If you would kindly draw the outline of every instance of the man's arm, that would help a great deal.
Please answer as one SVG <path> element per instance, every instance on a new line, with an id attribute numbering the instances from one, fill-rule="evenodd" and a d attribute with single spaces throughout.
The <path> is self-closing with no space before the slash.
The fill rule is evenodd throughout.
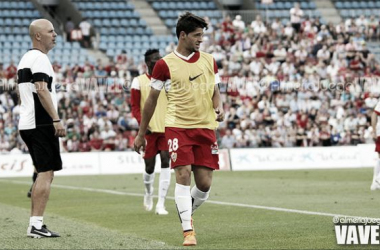
<path id="1" fill-rule="evenodd" d="M 144 106 L 141 123 L 140 124 L 140 128 L 138 134 L 135 139 L 134 148 L 136 152 L 140 153 L 141 150 L 145 152 L 145 140 L 144 136 L 147 130 L 150 121 L 154 113 L 157 103 L 157 101 L 161 91 L 154 88 L 151 88 L 149 95 L 144 105 Z"/>
<path id="2" fill-rule="evenodd" d="M 131 104 L 132 114 L 137 120 L 140 125 L 141 122 L 141 110 L 140 108 L 141 94 L 140 90 L 132 88 L 131 91 Z"/>
<path id="3" fill-rule="evenodd" d="M 376 138 L 377 138 L 377 133 L 376 129 L 377 125 L 378 115 L 374 109 L 371 116 L 371 125 L 373 129 L 373 134 L 374 132 L 373 137 Z"/>
<path id="4" fill-rule="evenodd" d="M 220 96 L 219 86 L 217 83 L 214 87 L 214 93 L 212 99 L 213 103 L 213 107 L 217 115 L 216 121 L 222 122 L 224 119 L 223 105 Z"/>
<path id="5" fill-rule="evenodd" d="M 66 134 L 65 130 L 55 109 L 46 82 L 40 82 L 42 81 L 38 82 L 35 82 L 35 86 L 37 94 L 42 105 L 52 119 L 53 120 L 53 124 L 55 128 L 55 135 L 59 137 L 64 137 Z M 59 122 L 54 122 L 54 121 L 58 121 Z"/>

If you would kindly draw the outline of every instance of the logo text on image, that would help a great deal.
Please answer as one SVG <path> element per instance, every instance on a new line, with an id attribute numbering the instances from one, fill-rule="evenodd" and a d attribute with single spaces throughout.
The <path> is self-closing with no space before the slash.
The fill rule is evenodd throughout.
<path id="1" fill-rule="evenodd" d="M 368 218 L 353 218 L 341 217 L 335 216 L 333 219 L 336 239 L 338 245 L 379 245 L 380 243 L 379 239 L 380 223 L 380 219 Z"/>

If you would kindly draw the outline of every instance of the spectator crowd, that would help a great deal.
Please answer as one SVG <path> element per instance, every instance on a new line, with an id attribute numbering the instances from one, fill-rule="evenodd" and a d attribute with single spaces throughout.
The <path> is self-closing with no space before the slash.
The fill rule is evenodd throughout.
<path id="1" fill-rule="evenodd" d="M 221 89 L 226 117 L 225 121 L 219 125 L 220 148 L 245 147 L 296 147 L 346 145 L 356 145 L 362 143 L 373 143 L 373 133 L 370 123 L 371 112 L 378 101 L 380 93 L 380 65 L 367 47 L 367 41 L 378 37 L 378 29 L 379 21 L 372 17 L 368 20 L 363 17 L 347 20 L 336 25 L 323 23 L 318 18 L 312 19 L 304 15 L 296 5 L 291 11 L 291 20 L 285 24 L 277 20 L 266 24 L 259 15 L 250 23 L 245 23 L 238 14 L 233 20 L 227 15 L 221 24 L 213 26 L 210 22 L 209 29 L 205 31 L 201 50 L 212 54 L 218 66 L 222 82 Z M 146 68 L 143 62 L 136 63 L 124 52 L 107 65 L 103 65 L 99 60 L 95 66 L 88 62 L 83 65 L 68 66 L 54 63 L 53 67 L 60 85 L 59 96 L 59 114 L 67 129 L 67 136 L 62 141 L 62 149 L 67 152 L 110 151 L 132 150 L 134 138 L 138 129 L 137 120 L 131 115 L 130 98 L 130 85 L 132 78 L 145 72 Z M 17 127 L 20 109 L 15 88 L 16 76 L 13 64 L 5 69 L 0 63 L 0 98 L 0 152 L 23 152 L 27 150 L 18 134 Z M 176 47 L 170 43 L 164 52 L 169 53 Z"/>

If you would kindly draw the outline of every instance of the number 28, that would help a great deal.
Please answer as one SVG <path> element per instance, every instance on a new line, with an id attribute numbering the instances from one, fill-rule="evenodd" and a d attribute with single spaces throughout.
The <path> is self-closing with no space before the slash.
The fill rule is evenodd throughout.
<path id="1" fill-rule="evenodd" d="M 178 148 L 178 139 L 176 138 L 172 139 L 174 140 L 169 139 L 168 142 L 169 148 L 169 152 L 176 151 Z"/>

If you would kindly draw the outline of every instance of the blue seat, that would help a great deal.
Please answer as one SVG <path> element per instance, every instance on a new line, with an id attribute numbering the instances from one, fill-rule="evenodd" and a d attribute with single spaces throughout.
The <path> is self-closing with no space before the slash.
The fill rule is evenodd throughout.
<path id="1" fill-rule="evenodd" d="M 368 4 L 368 8 L 372 9 L 375 8 L 375 3 L 373 1 L 369 1 Z"/>
<path id="2" fill-rule="evenodd" d="M 183 5 L 183 9 L 186 10 L 191 10 L 192 6 L 190 2 L 185 2 Z"/>
<path id="3" fill-rule="evenodd" d="M 12 44 L 12 48 L 17 49 L 21 48 L 21 44 L 18 42 L 14 41 Z"/>
<path id="4" fill-rule="evenodd" d="M 351 2 L 346 1 L 344 2 L 343 3 L 343 7 L 346 9 L 352 9 L 353 8 Z"/>
<path id="5" fill-rule="evenodd" d="M 161 9 L 162 7 L 161 6 L 161 2 L 156 2 L 158 1 L 152 3 L 152 7 L 155 9 Z"/>
<path id="6" fill-rule="evenodd" d="M 126 31 L 127 33 L 127 35 L 134 35 L 135 33 L 135 29 L 131 27 L 128 27 Z"/>
<path id="7" fill-rule="evenodd" d="M 21 44 L 21 49 L 22 47 L 25 51 L 26 50 L 30 48 L 30 43 L 28 42 L 24 42 L 24 40 Z"/>
<path id="8" fill-rule="evenodd" d="M 127 10 L 129 9 L 127 4 L 124 2 L 118 2 L 116 7 L 118 8 L 116 9 Z"/>
<path id="9" fill-rule="evenodd" d="M 285 4 L 282 2 L 278 2 L 277 4 L 277 8 L 280 9 L 285 9 Z"/>
<path id="10" fill-rule="evenodd" d="M 11 18 L 6 18 L 4 22 L 4 24 L 8 26 L 12 26 L 13 22 Z"/>
<path id="11" fill-rule="evenodd" d="M 134 27 L 138 26 L 137 20 L 135 19 L 130 19 L 129 25 Z"/>
<path id="12" fill-rule="evenodd" d="M 119 42 L 116 44 L 116 48 L 119 49 L 124 49 L 125 45 L 124 47 L 124 42 Z"/>
<path id="13" fill-rule="evenodd" d="M 309 9 L 309 7 L 308 2 L 301 2 L 300 6 L 302 10 L 303 9 Z"/>
<path id="14" fill-rule="evenodd" d="M 9 42 L 3 42 L 3 48 L 7 49 L 11 49 L 12 48 L 12 44 Z"/>
<path id="15" fill-rule="evenodd" d="M 135 35 L 132 36 L 132 41 L 136 43 L 142 42 L 141 41 L 141 36 Z"/>
<path id="16" fill-rule="evenodd" d="M 109 8 L 114 10 L 119 9 L 123 9 L 124 7 L 124 5 L 122 3 L 112 2 L 109 4 Z"/>
<path id="17" fill-rule="evenodd" d="M 75 49 L 80 49 L 81 47 L 79 43 L 80 42 L 72 42 L 72 48 Z"/>
<path id="18" fill-rule="evenodd" d="M 359 2 L 355 1 L 354 0 L 351 4 L 353 9 L 354 8 L 356 9 L 360 8 L 360 6 Z"/>
<path id="19" fill-rule="evenodd" d="M 284 6 L 286 9 L 291 9 L 293 6 L 294 5 L 290 2 L 286 2 L 285 1 Z"/>
<path id="20" fill-rule="evenodd" d="M 216 9 L 216 5 L 215 5 L 214 1 L 211 1 L 207 2 L 207 8 L 205 9 L 211 10 L 215 10 Z"/>
<path id="21" fill-rule="evenodd" d="M 34 7 L 32 3 L 33 2 L 28 2 L 24 3 L 26 5 L 23 5 L 27 8 L 25 9 L 34 9 Z"/>
<path id="22" fill-rule="evenodd" d="M 161 9 L 166 10 L 170 9 L 169 8 L 169 6 L 167 2 L 161 2 Z"/>
<path id="23" fill-rule="evenodd" d="M 120 21 L 120 25 L 125 27 L 129 26 L 129 20 L 127 19 L 121 19 Z"/>
<path id="24" fill-rule="evenodd" d="M 99 27 L 103 26 L 102 25 L 102 23 L 101 19 L 93 19 L 93 22 L 94 26 Z"/>
<path id="25" fill-rule="evenodd" d="M 10 8 L 13 9 L 17 9 L 18 7 L 18 2 L 14 1 L 13 0 L 10 4 Z"/>
<path id="26" fill-rule="evenodd" d="M 108 57 L 109 56 L 113 56 L 112 57 L 116 55 L 114 54 L 116 54 L 114 49 L 109 49 L 111 48 L 107 49 L 106 53 Z"/>
<path id="27" fill-rule="evenodd" d="M 163 10 L 164 11 L 159 11 L 158 13 L 159 17 L 163 18 L 164 19 L 168 18 L 168 14 L 167 11 Z"/>
<path id="28" fill-rule="evenodd" d="M 103 50 L 107 50 L 108 46 L 109 45 L 105 42 L 100 42 L 99 45 L 99 49 Z"/>
<path id="29" fill-rule="evenodd" d="M 140 18 L 140 14 L 138 12 L 134 11 L 132 13 L 132 17 L 136 18 Z"/>
<path id="30" fill-rule="evenodd" d="M 117 28 L 113 27 L 108 27 L 110 28 L 107 28 L 108 35 L 114 36 L 117 35 Z"/>
<path id="31" fill-rule="evenodd" d="M 95 2 L 94 7 L 94 9 L 101 10 L 108 10 L 109 8 L 108 9 L 109 4 L 105 2 Z"/>
<path id="32" fill-rule="evenodd" d="M 369 8 L 368 5 L 369 4 L 365 1 L 360 1 L 359 4 L 359 8 L 365 9 Z"/>
<path id="33" fill-rule="evenodd" d="M 19 2 L 17 2 L 17 9 L 22 9 L 20 10 L 25 9 L 26 9 L 25 2 L 21 1 Z"/>
<path id="34" fill-rule="evenodd" d="M 135 47 L 134 46 L 132 42 L 126 42 L 125 45 L 125 49 L 127 50 L 131 50 Z"/>
<path id="35" fill-rule="evenodd" d="M 72 48 L 72 44 L 69 42 L 64 42 L 63 44 L 63 48 L 67 49 L 71 49 Z"/>
<path id="36" fill-rule="evenodd" d="M 117 19 L 112 19 L 111 22 L 112 26 L 120 26 L 120 21 Z"/>
<path id="37" fill-rule="evenodd" d="M 108 42 L 107 47 L 108 45 L 108 49 L 115 49 L 116 47 L 116 43 L 112 42 Z"/>
<path id="38" fill-rule="evenodd" d="M 159 43 L 155 42 L 151 42 L 149 46 L 151 48 L 159 48 Z"/>
<path id="39" fill-rule="evenodd" d="M 106 19 L 106 18 L 102 20 L 102 22 L 101 26 L 106 27 L 110 27 L 111 26 L 111 22 L 110 19 Z"/>
<path id="40" fill-rule="evenodd" d="M 41 17 L 38 11 L 36 10 L 35 9 L 32 13 L 32 17 L 34 18 L 38 18 Z"/>
<path id="41" fill-rule="evenodd" d="M 7 2 L 3 2 L 3 6 L 1 6 L 5 9 L 11 9 L 12 7 L 11 8 L 11 3 L 6 1 Z"/>
<path id="42" fill-rule="evenodd" d="M 335 7 L 338 9 L 342 9 L 343 7 L 343 3 L 339 1 L 335 2 Z"/>
<path id="43" fill-rule="evenodd" d="M 143 27 L 147 26 L 147 24 L 145 20 L 144 19 L 140 19 L 139 22 L 139 26 L 143 26 Z"/>
<path id="44" fill-rule="evenodd" d="M 15 39 L 14 41 L 19 42 L 23 42 L 23 38 L 22 35 L 17 35 L 16 34 Z"/>
<path id="45" fill-rule="evenodd" d="M 87 5 L 86 7 L 85 3 L 81 2 L 77 3 L 75 3 L 75 5 L 79 11 L 80 10 L 87 9 Z"/>

